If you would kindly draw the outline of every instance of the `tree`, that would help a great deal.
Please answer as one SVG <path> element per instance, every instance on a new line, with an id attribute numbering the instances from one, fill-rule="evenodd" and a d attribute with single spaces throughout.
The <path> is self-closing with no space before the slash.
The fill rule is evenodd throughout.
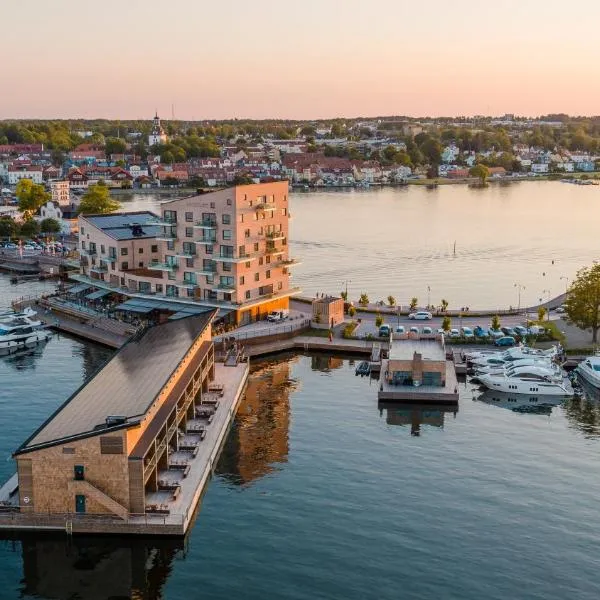
<path id="1" fill-rule="evenodd" d="M 369 303 L 369 298 L 367 293 L 361 293 L 359 299 L 359 304 L 361 304 L 363 306 L 367 306 Z"/>
<path id="2" fill-rule="evenodd" d="M 172 187 L 179 185 L 179 180 L 175 177 L 171 176 L 167 176 L 164 180 L 162 180 L 161 184 L 165 186 Z"/>
<path id="3" fill-rule="evenodd" d="M 569 288 L 567 297 L 564 304 L 567 318 L 569 322 L 574 324 L 581 329 L 592 329 L 592 341 L 596 344 L 598 331 L 600 328 L 600 263 L 594 262 L 592 266 L 583 268 L 578 271 L 575 279 Z"/>
<path id="4" fill-rule="evenodd" d="M 377 328 L 381 327 L 383 325 L 384 319 L 382 315 L 378 313 L 377 314 L 375 320 L 375 324 Z"/>
<path id="5" fill-rule="evenodd" d="M 394 296 L 391 295 L 387 297 L 388 304 L 391 308 L 392 307 L 396 305 L 396 300 Z"/>
<path id="6" fill-rule="evenodd" d="M 232 182 L 232 185 L 244 185 L 253 184 L 254 182 L 252 178 L 248 175 L 244 174 L 240 174 L 235 176 Z"/>
<path id="7" fill-rule="evenodd" d="M 45 191 L 43 185 L 34 183 L 28 179 L 22 179 L 17 184 L 16 189 L 16 193 L 18 200 L 19 208 L 23 214 L 25 220 L 30 220 L 32 217 L 40 208 L 43 205 L 51 199 L 51 195 Z"/>
<path id="8" fill-rule="evenodd" d="M 448 302 L 446 299 L 442 299 L 441 302 L 441 311 L 443 312 L 447 311 L 449 303 Z"/>
<path id="9" fill-rule="evenodd" d="M 482 164 L 478 164 L 469 169 L 469 174 L 473 177 L 478 177 L 482 186 L 486 186 L 486 181 L 489 176 L 489 168 Z"/>
<path id="10" fill-rule="evenodd" d="M 53 218 L 45 218 L 39 223 L 40 227 L 40 231 L 43 233 L 60 233 L 62 229 L 61 225 L 59 221 Z"/>
<path id="11" fill-rule="evenodd" d="M 538 309 L 537 314 L 538 312 L 538 321 L 542 322 L 547 313 L 547 309 L 545 307 L 541 306 Z"/>
<path id="12" fill-rule="evenodd" d="M 494 315 L 491 320 L 491 328 L 494 330 L 499 330 L 501 326 L 501 324 L 500 319 L 498 315 Z"/>
<path id="13" fill-rule="evenodd" d="M 95 185 L 91 185 L 82 197 L 78 212 L 81 214 L 105 214 L 113 212 L 120 208 L 120 203 L 112 199 L 108 187 L 99 183 Z"/>
<path id="14" fill-rule="evenodd" d="M 348 315 L 352 318 L 355 316 L 356 312 L 356 310 L 354 306 L 350 306 L 348 309 Z"/>
<path id="15" fill-rule="evenodd" d="M 415 310 L 417 307 L 418 303 L 418 299 L 415 297 L 413 297 L 410 302 L 410 308 L 411 310 Z"/>
<path id="16" fill-rule="evenodd" d="M 19 235 L 22 237 L 30 238 L 40 233 L 40 226 L 38 222 L 32 219 L 30 219 L 23 222 L 20 228 Z"/>
<path id="17" fill-rule="evenodd" d="M 348 294 L 345 290 L 341 292 L 340 295 L 344 302 L 347 302 Z"/>
<path id="18" fill-rule="evenodd" d="M 451 321 L 450 317 L 446 316 L 445 316 L 442 321 L 442 328 L 444 331 L 445 332 L 450 331 L 451 327 Z"/>
<path id="19" fill-rule="evenodd" d="M 16 236 L 18 231 L 18 224 L 10 217 L 0 217 L 0 238 L 10 238 Z"/>
<path id="20" fill-rule="evenodd" d="M 126 152 L 127 148 L 127 144 L 123 139 L 111 137 L 107 137 L 105 144 L 105 151 L 106 155 L 117 154 L 122 154 Z"/>

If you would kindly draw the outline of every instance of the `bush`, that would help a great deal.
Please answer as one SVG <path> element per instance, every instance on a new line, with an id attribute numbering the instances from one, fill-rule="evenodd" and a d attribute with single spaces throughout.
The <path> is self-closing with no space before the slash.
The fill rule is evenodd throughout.
<path id="1" fill-rule="evenodd" d="M 353 322 L 346 324 L 342 332 L 342 336 L 345 340 L 346 339 L 353 337 L 354 332 L 358 325 L 357 323 L 353 321 Z"/>
<path id="2" fill-rule="evenodd" d="M 491 325 L 492 329 L 497 330 L 499 330 L 501 326 L 501 324 L 500 319 L 498 315 L 494 315 L 491 320 Z"/>
<path id="3" fill-rule="evenodd" d="M 359 304 L 360 304 L 363 306 L 367 306 L 369 303 L 369 298 L 367 293 L 361 293 L 359 300 Z"/>
<path id="4" fill-rule="evenodd" d="M 442 329 L 445 331 L 450 331 L 451 327 L 451 321 L 450 317 L 447 316 L 443 318 L 442 325 Z"/>
<path id="5" fill-rule="evenodd" d="M 349 316 L 352 317 L 354 317 L 356 313 L 356 310 L 354 306 L 350 306 L 347 311 Z"/>
<path id="6" fill-rule="evenodd" d="M 394 307 L 396 304 L 396 300 L 394 296 L 390 295 L 387 299 L 389 307 Z"/>
<path id="7" fill-rule="evenodd" d="M 380 328 L 382 324 L 383 326 L 384 320 L 384 319 L 382 315 L 378 313 L 375 319 L 375 323 L 376 327 Z"/>

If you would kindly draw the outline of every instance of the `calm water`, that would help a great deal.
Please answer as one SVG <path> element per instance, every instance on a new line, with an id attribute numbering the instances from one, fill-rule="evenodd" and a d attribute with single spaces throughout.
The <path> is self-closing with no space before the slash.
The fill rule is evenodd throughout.
<path id="1" fill-rule="evenodd" d="M 291 253 L 304 261 L 294 269 L 294 282 L 308 294 L 320 291 L 339 293 L 348 278 L 351 298 L 357 298 L 364 290 L 373 302 L 392 294 L 405 305 L 415 295 L 423 304 L 447 299 L 452 307 L 469 306 L 473 308 L 507 308 L 518 304 L 517 283 L 525 286 L 520 305 L 533 305 L 565 291 L 566 277 L 572 279 L 577 270 L 597 259 L 597 220 L 600 215 L 600 187 L 567 185 L 559 182 L 520 182 L 474 190 L 464 185 L 442 186 L 434 190 L 418 187 L 296 193 L 292 195 Z M 125 205 L 127 210 L 155 207 L 166 198 L 135 194 Z"/>
<path id="2" fill-rule="evenodd" d="M 340 599 L 559 600 L 596 600 L 600 595 L 600 521 L 598 517 L 600 428 L 599 405 L 583 401 L 544 410 L 539 414 L 519 413 L 473 400 L 473 392 L 464 385 L 458 413 L 399 409 L 378 411 L 375 385 L 355 376 L 351 360 L 324 356 L 283 357 L 254 365 L 250 385 L 190 535 L 185 542 L 76 538 L 69 544 L 61 538 L 39 536 L 0 542 L 0 598 L 90 599 L 125 598 L 148 599 L 233 598 Z M 7 476 L 12 469 L 9 452 L 105 359 L 110 351 L 57 336 L 37 355 L 0 361 L 1 401 L 0 476 Z"/>

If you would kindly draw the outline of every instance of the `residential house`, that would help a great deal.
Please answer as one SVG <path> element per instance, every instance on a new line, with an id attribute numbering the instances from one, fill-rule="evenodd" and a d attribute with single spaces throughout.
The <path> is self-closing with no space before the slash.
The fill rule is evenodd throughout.
<path id="1" fill-rule="evenodd" d="M 43 184 L 43 168 L 39 165 L 24 164 L 20 165 L 14 164 L 9 166 L 8 167 L 8 173 L 7 177 L 9 185 L 16 185 L 21 179 L 29 179 L 36 184 Z"/>

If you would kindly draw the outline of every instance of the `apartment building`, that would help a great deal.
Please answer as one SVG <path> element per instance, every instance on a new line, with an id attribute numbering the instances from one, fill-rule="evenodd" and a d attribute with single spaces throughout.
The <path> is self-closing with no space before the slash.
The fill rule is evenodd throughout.
<path id="1" fill-rule="evenodd" d="M 289 308 L 289 296 L 300 291 L 290 286 L 290 267 L 297 262 L 289 258 L 289 198 L 287 181 L 237 186 L 213 192 L 176 200 L 162 204 L 162 217 L 149 223 L 163 228 L 157 238 L 161 243 L 161 259 L 150 264 L 149 268 L 166 274 L 164 293 L 170 297 L 186 297 L 210 305 L 232 307 L 235 311 L 235 322 L 242 325 L 255 320 L 271 311 Z"/>
<path id="2" fill-rule="evenodd" d="M 91 279 L 109 284 L 115 287 L 127 288 L 133 291 L 163 293 L 163 272 L 148 269 L 151 263 L 157 262 L 160 252 L 157 237 L 163 229 L 155 225 L 148 225 L 149 221 L 157 219 L 157 215 L 148 211 L 126 213 L 79 216 L 79 232 L 80 272 Z"/>

